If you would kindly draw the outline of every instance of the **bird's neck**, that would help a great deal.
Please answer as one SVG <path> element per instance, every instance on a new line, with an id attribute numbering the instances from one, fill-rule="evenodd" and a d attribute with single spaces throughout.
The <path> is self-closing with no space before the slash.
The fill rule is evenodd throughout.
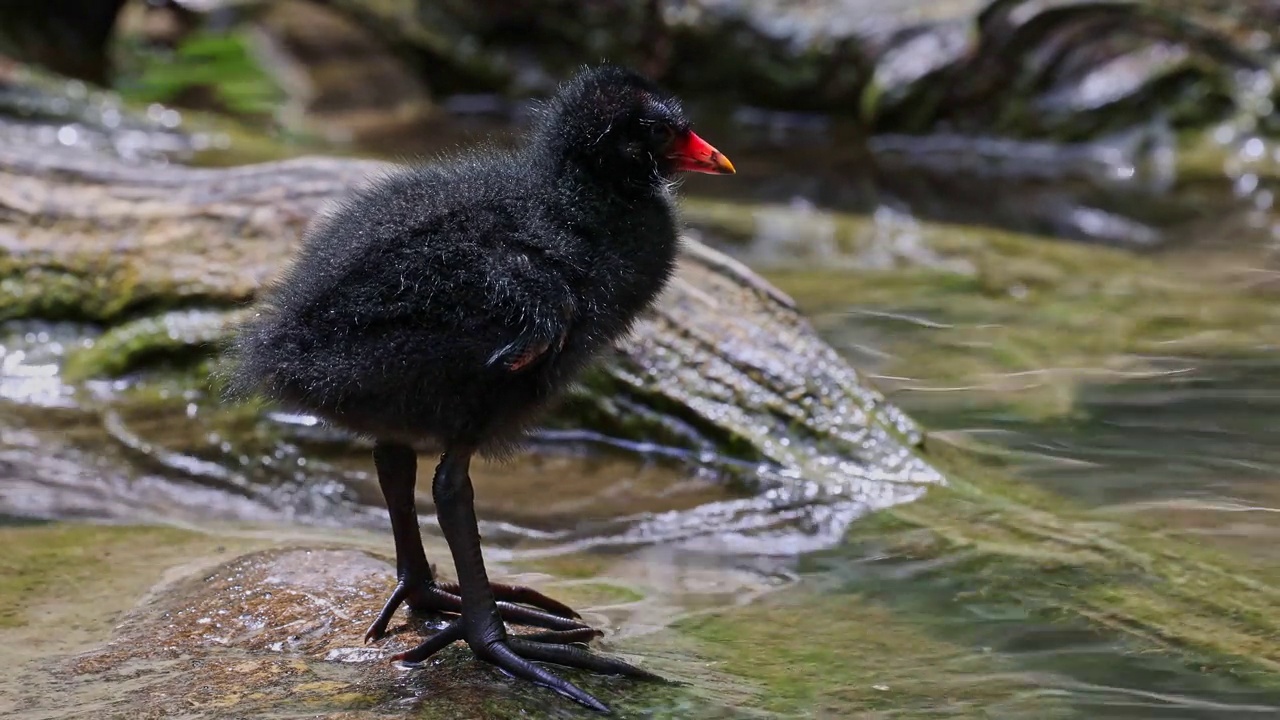
<path id="1" fill-rule="evenodd" d="M 588 251 L 597 265 L 592 274 L 634 275 L 641 281 L 652 272 L 662 274 L 677 252 L 678 241 L 677 214 L 669 183 L 629 181 L 590 162 L 580 162 L 562 153 L 543 155 L 530 161 L 543 165 L 529 176 L 545 186 L 534 190 L 548 195 L 548 212 L 559 219 Z"/>
<path id="2" fill-rule="evenodd" d="M 581 201 L 593 200 L 599 205 L 619 205 L 639 209 L 646 206 L 658 207 L 668 205 L 670 201 L 669 184 L 651 171 L 602 164 L 592 157 L 562 152 L 545 152 L 536 152 L 532 163 L 543 170 L 535 176 L 551 181 L 555 187 L 573 194 Z"/>

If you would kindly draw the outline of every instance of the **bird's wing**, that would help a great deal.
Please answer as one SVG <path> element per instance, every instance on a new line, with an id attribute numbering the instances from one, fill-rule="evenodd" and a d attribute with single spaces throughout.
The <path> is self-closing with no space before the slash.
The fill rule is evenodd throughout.
<path id="1" fill-rule="evenodd" d="M 572 293 L 559 272 L 540 255 L 509 241 L 487 254 L 488 304 L 492 329 L 485 341 L 490 349 L 486 366 L 501 368 L 509 372 L 518 372 L 536 365 L 559 352 L 567 340 L 574 317 L 576 304 Z"/>
<path id="2" fill-rule="evenodd" d="M 492 353 L 486 365 L 501 367 L 510 372 L 518 372 L 560 351 L 566 342 L 572 319 L 572 307 L 566 304 L 554 309 L 546 308 L 526 314 L 521 328 L 513 339 Z"/>

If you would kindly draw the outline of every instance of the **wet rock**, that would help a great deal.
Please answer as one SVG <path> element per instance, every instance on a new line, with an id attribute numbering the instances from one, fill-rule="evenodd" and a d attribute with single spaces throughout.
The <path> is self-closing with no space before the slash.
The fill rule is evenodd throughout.
<path id="1" fill-rule="evenodd" d="M 1276 10 L 1268 4 L 1186 0 L 1177 3 L 1079 0 L 960 0 L 944 3 L 904 2 L 880 5 L 852 0 L 810 0 L 803 2 L 704 0 L 581 3 L 557 0 L 523 3 L 414 0 L 263 3 L 247 0 L 172 5 L 193 32 L 208 24 L 211 39 L 252 29 L 263 71 L 272 74 L 307 118 L 346 134 L 376 134 L 378 125 L 408 125 L 426 116 L 425 82 L 441 95 L 488 93 L 515 99 L 544 93 L 577 65 L 605 58 L 637 67 L 688 96 L 789 110 L 857 116 L 870 131 L 916 133 L 943 129 L 981 134 L 1077 140 L 1097 137 L 1161 117 L 1176 128 L 1201 128 L 1241 111 L 1263 121 L 1271 114 L 1257 99 L 1274 100 L 1273 61 L 1277 51 Z M 10 35 L 42 37 L 67 21 L 32 9 L 13 20 Z M 80 26 L 93 28 L 99 55 L 111 25 L 85 11 Z M 37 53 L 33 60 L 63 66 Z"/>
<path id="2" fill-rule="evenodd" d="M 1265 73 L 1266 62 L 1221 31 L 1222 9 L 1189 1 L 1180 13 L 1157 3 L 1015 0 L 995 0 L 958 27 L 956 21 L 900 34 L 875 56 L 876 80 L 863 96 L 863 120 L 876 131 L 921 132 L 942 128 L 973 134 L 1080 141 L 1151 123 L 1156 117 L 1176 128 L 1204 128 L 1237 112 L 1252 113 L 1249 88 L 1240 84 L 1241 74 Z"/>
<path id="3" fill-rule="evenodd" d="M 263 717 L 305 710 L 310 717 L 349 718 L 393 715 L 425 718 L 512 717 L 535 712 L 541 717 L 584 715 L 550 692 L 510 680 L 474 658 L 460 642 L 421 667 L 411 669 L 388 662 L 390 654 L 412 647 L 432 632 L 438 621 L 405 620 L 404 612 L 396 617 L 390 637 L 374 645 L 364 645 L 362 635 L 393 586 L 393 571 L 387 562 L 354 549 L 293 548 L 256 552 L 211 568 L 196 571 L 153 589 L 148 598 L 129 614 L 105 646 L 77 656 L 67 666 L 76 683 L 104 683 L 119 688 L 113 707 L 134 717 L 173 717 L 193 712 L 205 717 Z M 603 697 L 650 701 L 661 687 L 572 672 L 572 678 Z"/>
<path id="4" fill-rule="evenodd" d="M 117 95 L 93 88 L 85 83 L 42 71 L 33 66 L 15 66 L 7 72 L 0 57 L 0 132 L 9 142 L 29 147 L 74 147 L 112 155 L 126 161 L 191 158 L 200 146 L 208 147 L 218 142 L 206 134 L 189 132 L 183 125 L 183 117 L 177 110 L 154 104 L 146 113 L 133 112 Z"/>
<path id="5" fill-rule="evenodd" d="M 174 44 L 189 32 L 209 47 L 222 43 L 231 60 L 208 59 L 168 74 L 156 59 L 163 92 L 180 90 L 186 102 L 207 95 L 258 107 L 267 75 L 290 97 L 290 109 L 284 119 L 289 126 L 331 136 L 376 137 L 405 132 L 428 116 L 427 88 L 464 106 L 482 94 L 486 109 L 506 109 L 504 101 L 545 94 L 577 65 L 603 58 L 637 67 L 690 98 L 809 113 L 832 113 L 858 119 L 865 129 L 879 133 L 961 132 L 968 134 L 1077 141 L 1095 139 L 1155 122 L 1179 129 L 1202 129 L 1239 114 L 1271 128 L 1275 91 L 1276 10 L 1267 3 L 1041 0 L 869 3 L 856 0 L 808 0 L 804 2 L 704 0 L 581 3 L 559 0 L 520 3 L 444 0 L 291 0 L 281 3 L 233 0 L 169 5 L 186 20 Z M 33 10 L 19 19 L 14 36 L 64 21 Z"/>
<path id="6" fill-rule="evenodd" d="M 575 65 L 604 58 L 636 67 L 691 96 L 732 98 L 737 101 L 803 110 L 847 109 L 870 72 L 861 37 L 869 28 L 882 24 L 885 13 L 867 14 L 862 3 L 837 0 L 802 2 L 729 2 L 721 0 L 623 2 L 618 0 L 585 4 L 560 0 L 520 3 L 416 0 L 370 3 L 359 0 L 337 0 L 331 4 L 397 44 L 443 92 L 493 92 L 511 95 L 545 92 Z"/>
<path id="7" fill-rule="evenodd" d="M 690 2 L 592 2 L 584 12 L 579 4 L 554 0 L 519 4 L 405 0 L 381 3 L 335 0 L 333 5 L 407 51 L 409 58 L 444 92 L 490 92 L 519 96 L 545 92 L 575 65 L 602 57 L 639 67 L 688 96 L 789 110 L 857 115 L 871 131 L 917 133 L 942 129 L 980 134 L 1079 140 L 1139 125 L 1160 114 L 1175 127 L 1204 127 L 1235 112 L 1269 115 L 1251 105 L 1252 90 L 1240 84 L 1241 73 L 1266 75 L 1276 44 L 1264 3 L 1231 5 L 1204 0 L 1185 0 L 1172 9 L 1168 3 L 1017 0 L 874 4 L 846 0 L 800 2 L 701 0 Z"/>
<path id="8" fill-rule="evenodd" d="M 290 96 L 279 120 L 292 130 L 318 134 L 333 142 L 366 142 L 373 138 L 391 147 L 405 135 L 422 131 L 422 124 L 432 114 L 429 93 L 423 82 L 373 34 L 329 8 L 297 0 L 270 3 L 254 20 L 260 52 L 268 57 L 262 66 Z"/>

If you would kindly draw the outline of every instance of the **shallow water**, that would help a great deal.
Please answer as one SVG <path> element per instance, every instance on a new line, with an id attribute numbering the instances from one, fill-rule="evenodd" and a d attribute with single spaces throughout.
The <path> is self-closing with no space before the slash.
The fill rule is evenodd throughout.
<path id="1" fill-rule="evenodd" d="M 1262 324 L 1235 327 L 1235 318 L 1192 304 L 1202 314 L 1165 338 L 1157 327 L 1137 323 L 1130 338 L 1098 342 L 1112 327 L 1100 318 L 1090 335 L 1088 316 L 1099 311 L 1084 298 L 1057 304 L 1053 294 L 1071 295 L 1071 282 L 1054 277 L 1047 291 L 1013 282 L 986 292 L 903 292 L 895 299 L 868 286 L 866 272 L 828 270 L 817 283 L 780 262 L 774 277 L 808 307 L 821 332 L 900 406 L 946 443 L 966 448 L 1023 481 L 1094 512 L 1098 522 L 1138 525 L 1247 558 L 1258 568 L 1279 568 L 1277 482 L 1280 477 L 1280 430 L 1273 421 L 1280 401 L 1276 337 L 1280 315 L 1268 312 Z M 930 627 L 934 633 L 984 654 L 1007 658 L 1041 694 L 1060 700 L 1075 718 L 1223 718 L 1280 716 L 1280 695 L 1256 681 L 1215 676 L 1189 664 L 1142 652 L 1124 638 L 1083 625 L 1043 621 L 1043 613 L 967 566 L 963 555 L 918 561 L 891 555 L 876 557 L 874 542 L 866 555 L 843 550 L 818 560 L 815 576 L 877 599 Z M 1219 205 L 1216 231 L 1191 223 L 1168 226 L 1169 245 L 1151 256 L 1168 269 L 1167 282 L 1192 287 L 1229 273 L 1240 281 L 1221 285 L 1221 296 L 1272 303 L 1278 215 L 1245 201 Z M 895 226 L 914 248 L 929 247 L 908 215 Z M 1114 272 L 1104 255 L 1090 271 L 1102 277 Z M 771 258 L 749 242 L 739 250 L 747 257 Z M 1142 317 L 1144 297 L 1134 296 L 1132 313 Z M 1012 713 L 992 705 L 992 716 L 1037 716 Z M 946 269 L 928 281 L 947 280 Z"/>
<path id="2" fill-rule="evenodd" d="M 1102 522 L 1156 524 L 1164 534 L 1218 547 L 1267 568 L 1280 567 L 1276 448 L 1280 433 L 1274 426 L 1276 358 L 1247 359 L 1159 358 L 1165 371 L 1081 388 L 1071 417 L 1036 420 L 972 391 L 929 386 L 929 377 L 916 377 L 888 396 L 949 442 L 975 449 L 1024 481 L 1097 511 Z M 829 573 L 842 579 L 846 590 L 864 593 L 927 625 L 936 634 L 982 654 L 1006 658 L 1027 675 L 1027 681 L 1083 718 L 1226 718 L 1280 716 L 1280 693 L 1247 680 L 1201 672 L 1192 664 L 1140 650 L 1142 644 L 1077 622 L 1048 621 L 1014 594 L 989 587 L 961 556 L 917 562 L 909 558 L 875 555 L 875 545 L 865 554 L 837 553 L 835 559 L 819 559 L 817 577 Z M 882 326 L 866 331 L 871 338 L 890 331 Z M 846 328 L 841 337 L 858 337 L 858 331 Z"/>
<path id="3" fill-rule="evenodd" d="M 1272 147 L 1257 157 L 1248 137 L 1230 138 L 1216 181 L 1165 172 L 1122 148 L 1031 148 L 993 142 L 975 148 L 938 139 L 903 151 L 900 138 L 864 144 L 803 117 L 749 115 L 709 120 L 707 133 L 743 169 L 735 184 L 689 180 L 690 220 L 705 240 L 741 257 L 792 292 L 824 336 L 942 442 L 970 449 L 982 461 L 1122 525 L 1139 519 L 1268 567 L 1278 567 L 1280 429 L 1271 421 L 1280 405 L 1276 327 L 1234 327 L 1218 313 L 1190 319 L 1194 344 L 1163 337 L 1152 322 L 1150 342 L 1103 342 L 1074 322 L 1052 323 L 1074 306 L 1054 299 L 1073 288 L 1048 270 L 1043 288 L 1015 278 L 994 292 L 989 285 L 935 296 L 912 281 L 938 283 L 971 276 L 976 260 L 935 241 L 960 232 L 936 225 L 938 220 L 1056 234 L 1035 244 L 1082 240 L 1145 250 L 1172 278 L 1193 285 L 1229 272 L 1255 281 L 1221 290 L 1226 298 L 1270 293 L 1280 218 L 1271 211 Z M 1075 618 L 1053 622 L 960 553 L 919 560 L 866 537 L 817 553 L 745 553 L 732 542 L 676 543 L 658 533 L 603 548 L 590 543 L 621 517 L 684 512 L 741 497 L 722 468 L 658 448 L 632 447 L 586 433 L 546 433 L 517 464 L 476 469 L 479 510 L 494 560 L 588 566 L 587 576 L 633 589 L 637 598 L 590 607 L 635 648 L 680 668 L 703 658 L 683 644 L 691 636 L 743 685 L 702 678 L 697 692 L 727 713 L 916 718 L 940 717 L 1223 718 L 1280 716 L 1276 684 L 1248 673 L 1213 672 Z M 61 348 L 94 334 L 92 328 L 34 323 L 7 326 L 0 359 L 0 518 L 33 516 L 214 527 L 222 534 L 335 542 L 390 550 L 366 449 L 296 418 L 214 418 L 213 401 L 151 376 L 142 391 L 127 381 L 69 388 L 56 375 Z M 137 404 L 101 414 L 101 398 L 138 392 Z M 1138 270 L 1099 258 L 1096 273 L 1121 280 Z M 1117 180 L 1112 170 L 1130 161 L 1133 180 Z M 1052 257 L 1008 260 L 1054 267 Z M 1078 313 L 1110 312 L 1079 301 Z M 961 155 L 977 169 L 957 174 Z M 729 624 L 704 618 L 724 610 Z"/>

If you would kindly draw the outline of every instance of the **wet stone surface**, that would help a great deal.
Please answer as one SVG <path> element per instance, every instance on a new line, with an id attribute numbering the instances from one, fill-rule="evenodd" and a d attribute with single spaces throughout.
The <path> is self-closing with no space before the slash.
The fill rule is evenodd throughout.
<path id="1" fill-rule="evenodd" d="M 106 716 L 151 717 L 284 717 L 303 713 L 310 717 L 507 717 L 537 709 L 544 716 L 578 716 L 572 704 L 547 691 L 513 681 L 474 659 L 460 642 L 420 667 L 388 662 L 390 655 L 414 646 L 443 621 L 411 618 L 401 610 L 383 641 L 365 646 L 362 635 L 393 586 L 393 571 L 387 562 L 357 549 L 285 548 L 252 553 L 159 585 L 127 617 L 104 646 L 56 663 L 62 692 L 103 686 L 112 688 Z M 650 695 L 659 688 L 566 671 L 578 683 L 616 703 L 621 696 Z M 42 688 L 27 707 L 38 707 L 49 702 Z"/>

